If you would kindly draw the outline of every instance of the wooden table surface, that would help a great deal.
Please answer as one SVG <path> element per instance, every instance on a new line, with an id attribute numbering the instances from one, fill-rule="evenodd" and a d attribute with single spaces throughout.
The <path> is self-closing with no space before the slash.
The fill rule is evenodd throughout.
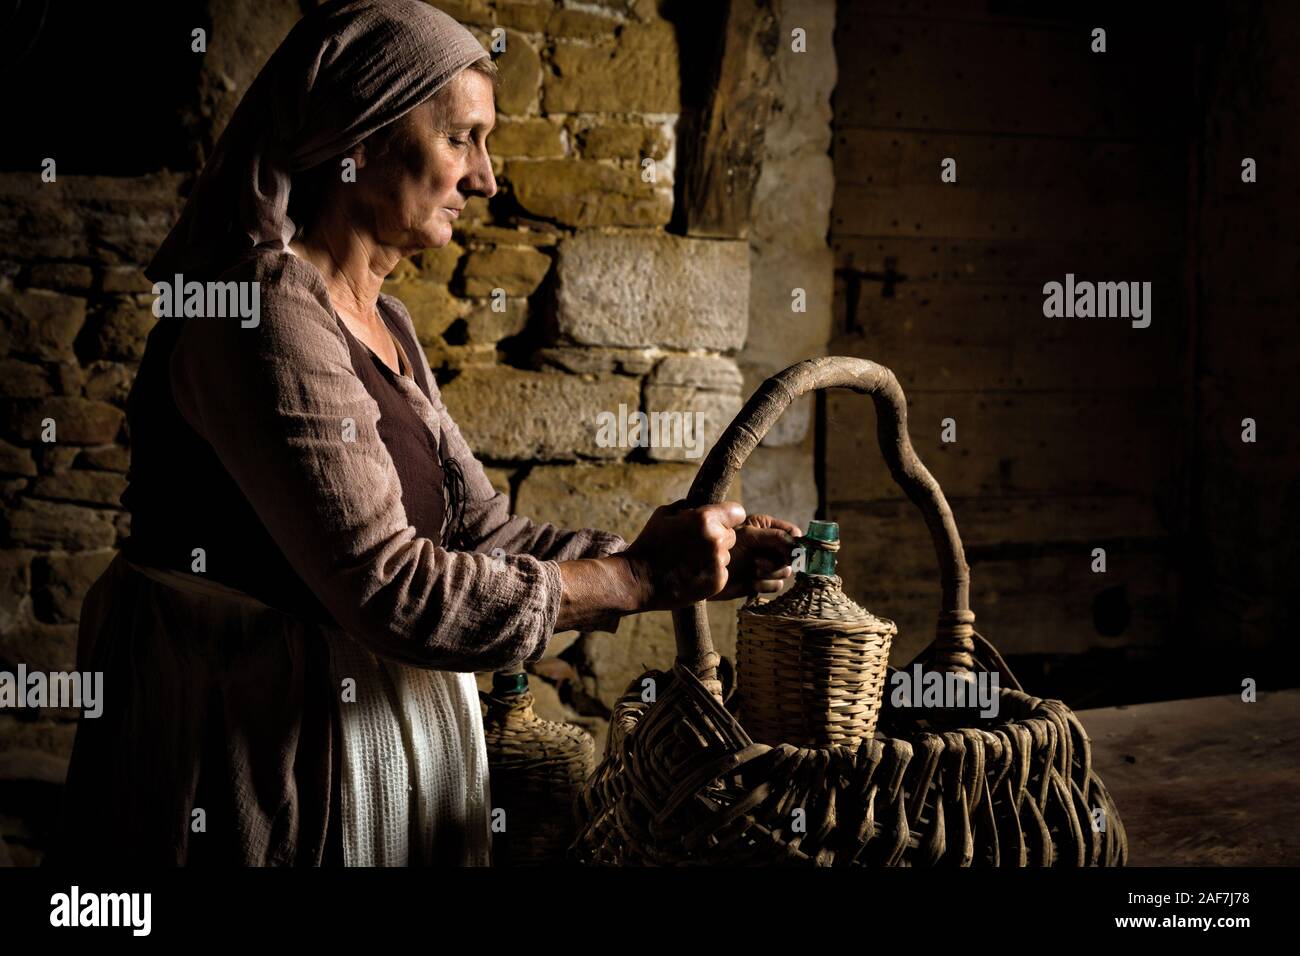
<path id="1" fill-rule="evenodd" d="M 1114 799 L 1130 840 L 1130 865 L 1263 866 L 1300 864 L 1300 689 L 1259 694 L 1256 703 L 1244 703 L 1239 695 L 1192 699 L 1079 711 L 1078 715 L 1093 742 L 1093 762 Z"/>

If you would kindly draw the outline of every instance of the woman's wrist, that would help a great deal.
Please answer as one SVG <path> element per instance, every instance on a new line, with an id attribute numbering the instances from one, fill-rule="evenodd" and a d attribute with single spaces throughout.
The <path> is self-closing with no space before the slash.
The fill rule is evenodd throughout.
<path id="1" fill-rule="evenodd" d="M 654 588 L 650 565 L 646 560 L 629 554 L 625 551 L 609 556 L 605 560 L 616 562 L 617 573 L 623 582 L 619 592 L 623 595 L 623 603 L 618 609 L 621 614 L 640 613 L 653 609 Z"/>
<path id="2" fill-rule="evenodd" d="M 595 559 L 582 559 L 559 562 L 563 591 L 554 631 L 579 630 L 608 619 L 611 614 L 622 615 L 638 613 L 649 608 L 652 593 L 648 567 L 638 558 L 621 553 Z"/>

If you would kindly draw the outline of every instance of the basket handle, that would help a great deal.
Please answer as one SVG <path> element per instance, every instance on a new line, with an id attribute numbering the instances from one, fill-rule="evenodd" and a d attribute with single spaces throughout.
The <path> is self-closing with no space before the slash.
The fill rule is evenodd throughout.
<path id="1" fill-rule="evenodd" d="M 843 387 L 870 396 L 876 406 L 879 444 L 893 479 L 922 512 L 935 546 L 942 580 L 942 602 L 935 641 L 931 646 L 933 665 L 943 671 L 970 672 L 974 666 L 973 614 L 969 609 L 969 570 L 952 513 L 939 484 L 916 456 L 907 429 L 906 399 L 892 371 L 866 359 L 836 356 L 807 359 L 767 379 L 748 401 L 712 449 L 697 474 L 685 501 L 692 508 L 723 501 L 735 475 L 775 422 L 795 399 L 813 390 Z M 691 671 L 717 695 L 719 657 L 714 650 L 703 601 L 673 612 L 678 663 Z"/>

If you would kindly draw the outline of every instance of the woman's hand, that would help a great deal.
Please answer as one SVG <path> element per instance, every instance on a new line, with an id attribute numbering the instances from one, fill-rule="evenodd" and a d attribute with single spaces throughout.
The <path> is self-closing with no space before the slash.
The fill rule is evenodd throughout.
<path id="1" fill-rule="evenodd" d="M 736 542 L 731 552 L 727 585 L 712 600 L 724 600 L 779 592 L 788 578 L 793 574 L 792 562 L 793 551 L 798 545 L 796 538 L 802 537 L 803 530 L 788 521 L 767 515 L 749 515 L 741 526 L 735 529 Z"/>
<path id="2" fill-rule="evenodd" d="M 621 614 L 677 609 L 705 600 L 723 600 L 778 591 L 791 575 L 792 552 L 803 531 L 789 522 L 766 515 L 747 516 L 737 501 L 689 509 L 682 500 L 656 509 L 638 536 L 625 551 L 603 558 L 560 562 L 564 590 L 555 630 L 584 629 L 611 609 Z"/>
<path id="3" fill-rule="evenodd" d="M 712 598 L 727 587 L 733 548 L 737 541 L 736 528 L 746 521 L 745 511 L 739 503 L 731 501 L 692 509 L 680 500 L 656 509 L 636 539 L 619 556 L 628 561 L 641 586 L 641 610 L 671 610 Z"/>

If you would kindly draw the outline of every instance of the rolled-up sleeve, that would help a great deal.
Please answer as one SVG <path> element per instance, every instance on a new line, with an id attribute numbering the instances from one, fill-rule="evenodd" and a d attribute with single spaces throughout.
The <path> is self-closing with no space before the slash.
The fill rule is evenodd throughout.
<path id="1" fill-rule="evenodd" d="M 406 518 L 397 471 L 377 430 L 380 409 L 353 371 L 347 342 L 330 310 L 324 290 L 306 265 L 287 255 L 259 257 L 225 280 L 260 282 L 260 323 L 244 329 L 237 318 L 187 318 L 171 362 L 170 377 L 180 414 L 213 448 L 292 567 L 345 631 L 378 654 L 414 665 L 449 670 L 489 670 L 541 656 L 553 631 L 563 590 L 557 559 L 577 543 L 537 539 L 547 558 L 505 547 L 506 557 L 446 550 L 418 534 Z M 496 521 L 490 510 L 480 521 Z"/>

